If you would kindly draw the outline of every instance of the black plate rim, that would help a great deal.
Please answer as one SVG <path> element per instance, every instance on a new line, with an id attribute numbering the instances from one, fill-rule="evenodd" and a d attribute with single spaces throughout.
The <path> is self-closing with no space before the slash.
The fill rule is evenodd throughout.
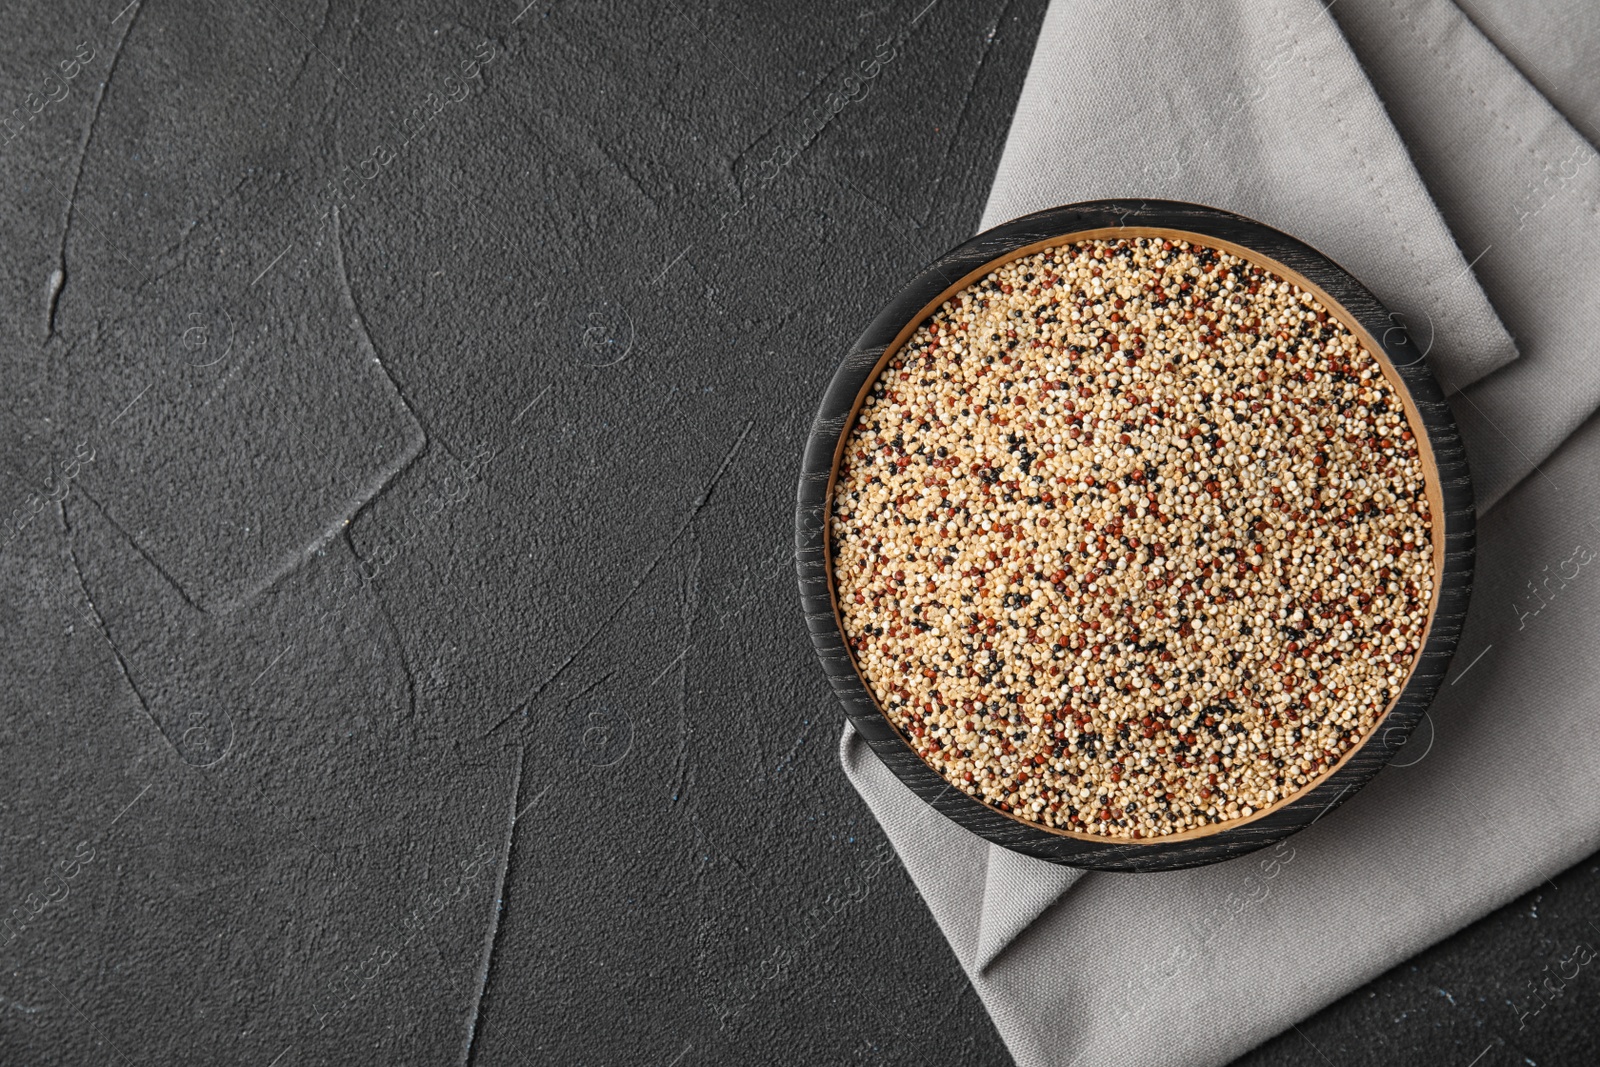
<path id="1" fill-rule="evenodd" d="M 1201 205 L 1154 199 L 1109 199 L 1061 206 L 1029 214 L 974 236 L 928 266 L 900 290 L 846 352 L 825 391 L 805 445 L 796 506 L 796 566 L 802 607 L 815 652 L 851 723 L 884 765 L 919 797 L 955 823 L 999 845 L 1041 859 L 1085 869 L 1132 872 L 1179 869 L 1218 862 L 1262 849 L 1316 822 L 1372 779 L 1399 751 L 1432 702 L 1454 656 L 1470 597 L 1475 549 L 1475 507 L 1465 448 L 1443 391 L 1400 321 L 1345 269 L 1306 243 L 1251 218 Z M 827 576 L 825 549 L 830 488 L 838 442 L 859 394 L 902 329 L 957 280 L 1028 245 L 1091 229 L 1165 227 L 1231 242 L 1271 258 L 1315 283 L 1375 338 L 1409 392 L 1432 447 L 1443 505 L 1443 569 L 1428 639 L 1399 698 L 1361 746 L 1322 781 L 1284 806 L 1202 837 L 1133 843 L 1066 837 L 1007 815 L 956 789 L 918 756 L 878 707 L 859 676 L 840 631 Z"/>

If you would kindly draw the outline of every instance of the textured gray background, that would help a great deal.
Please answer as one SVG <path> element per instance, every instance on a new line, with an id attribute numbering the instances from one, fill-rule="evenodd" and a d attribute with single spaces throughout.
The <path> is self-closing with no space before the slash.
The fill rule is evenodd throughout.
<path id="1" fill-rule="evenodd" d="M 0 224 L 0 513 L 0 686 L 0 1063 L 1008 1063 L 1009 1059 L 939 933 L 835 759 L 839 713 L 810 654 L 792 592 L 791 503 L 799 443 L 835 356 L 900 282 L 975 227 L 1043 11 L 1040 3 L 761 6 L 491 4 L 7 3 L 0 46 Z M 1600 867 L 1591 861 L 1279 1038 L 1247 1063 L 1581 1063 L 1600 1007 L 1600 966 L 1588 966 L 1535 1016 L 1531 991 L 1581 939 L 1600 946 Z"/>

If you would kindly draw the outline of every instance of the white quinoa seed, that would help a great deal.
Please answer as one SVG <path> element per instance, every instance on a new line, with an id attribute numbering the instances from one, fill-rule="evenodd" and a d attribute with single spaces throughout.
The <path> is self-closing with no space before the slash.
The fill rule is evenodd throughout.
<path id="1" fill-rule="evenodd" d="M 1246 817 L 1312 785 L 1374 726 L 1410 672 L 1433 598 L 1431 523 L 1421 460 L 1400 399 L 1362 343 L 1308 292 L 1225 251 L 1149 238 L 1069 243 L 1005 264 L 945 302 L 917 329 L 874 383 L 845 446 L 829 520 L 832 563 L 845 636 L 874 698 L 930 766 L 974 798 L 1046 827 L 1118 838 L 1153 838 Z"/>

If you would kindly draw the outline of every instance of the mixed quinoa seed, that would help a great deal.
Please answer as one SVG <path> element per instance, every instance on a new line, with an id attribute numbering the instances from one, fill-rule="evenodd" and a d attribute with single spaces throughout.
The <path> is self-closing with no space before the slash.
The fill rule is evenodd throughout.
<path id="1" fill-rule="evenodd" d="M 1007 263 L 947 300 L 911 336 L 873 384 L 844 447 L 829 520 L 832 568 L 845 637 L 873 696 L 924 760 L 954 785 L 999 810 L 1059 830 L 1130 839 L 1158 837 L 1246 817 L 1314 783 L 1373 727 L 1406 680 L 1426 627 L 1433 590 L 1431 526 L 1422 462 L 1399 397 L 1361 341 L 1307 291 L 1231 253 L 1183 241 L 1138 238 L 1073 242 Z"/>

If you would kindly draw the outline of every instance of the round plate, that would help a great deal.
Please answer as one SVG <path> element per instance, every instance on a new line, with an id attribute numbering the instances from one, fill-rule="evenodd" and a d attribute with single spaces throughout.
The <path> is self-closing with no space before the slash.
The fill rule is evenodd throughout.
<path id="1" fill-rule="evenodd" d="M 853 725 L 887 767 L 917 795 L 958 824 L 1000 845 L 1043 859 L 1082 868 L 1122 871 L 1177 869 L 1220 861 L 1265 847 L 1313 823 L 1373 777 L 1397 752 L 1427 709 L 1450 665 L 1470 596 L 1475 541 L 1473 496 L 1464 447 L 1441 389 L 1399 321 L 1371 293 L 1332 260 L 1305 244 L 1258 222 L 1214 208 L 1161 200 L 1103 200 L 1050 209 L 1020 218 L 978 235 L 939 259 L 900 291 L 847 352 L 824 395 L 805 448 L 797 505 L 797 563 L 800 594 L 815 650 Z M 1185 239 L 1231 252 L 1309 290 L 1363 342 L 1401 396 L 1422 457 L 1432 517 L 1435 592 L 1429 624 L 1405 685 L 1372 729 L 1314 784 L 1246 818 L 1142 842 L 1051 829 L 1005 813 L 952 786 L 918 756 L 865 687 L 843 635 L 834 595 L 828 531 L 834 482 L 847 433 L 871 384 L 914 330 L 951 296 L 1002 263 L 1069 241 L 1143 237 Z"/>

